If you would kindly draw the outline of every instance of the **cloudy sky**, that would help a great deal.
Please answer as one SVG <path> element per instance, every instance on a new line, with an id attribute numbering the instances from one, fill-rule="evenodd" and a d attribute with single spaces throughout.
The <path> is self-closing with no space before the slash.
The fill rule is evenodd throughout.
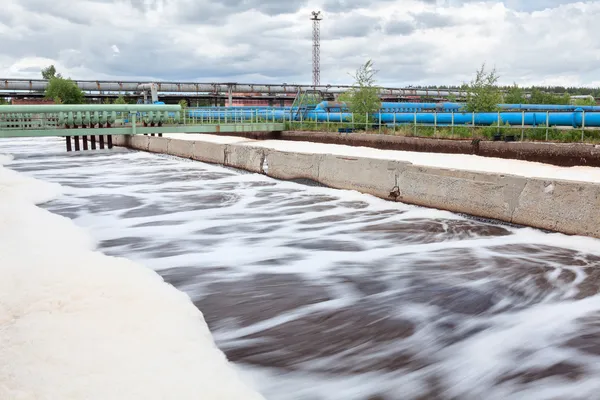
<path id="1" fill-rule="evenodd" d="M 175 80 L 210 82 L 311 83 L 312 26 L 309 18 L 311 10 L 321 10 L 324 18 L 321 24 L 321 83 L 352 83 L 349 73 L 371 58 L 378 70 L 378 83 L 387 86 L 435 84 L 458 84 L 469 81 L 482 63 L 496 67 L 503 83 L 600 86 L 600 36 L 597 31 L 600 18 L 600 1 L 538 0 L 178 0 L 0 0 L 0 78 L 40 78 L 40 68 L 53 63 L 63 74 L 75 79 L 112 79 Z"/>

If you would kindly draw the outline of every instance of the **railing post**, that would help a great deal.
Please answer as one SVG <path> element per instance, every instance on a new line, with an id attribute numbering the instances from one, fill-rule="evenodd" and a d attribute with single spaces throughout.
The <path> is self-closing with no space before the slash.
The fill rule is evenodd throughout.
<path id="1" fill-rule="evenodd" d="M 434 136 L 437 137 L 437 111 L 438 110 L 434 111 Z"/>
<path id="2" fill-rule="evenodd" d="M 452 110 L 451 117 L 452 118 L 451 123 L 451 135 L 454 136 L 454 123 L 455 119 L 454 110 Z"/>
<path id="3" fill-rule="evenodd" d="M 395 136 L 396 130 L 396 111 L 394 111 L 393 124 L 393 132 Z"/>
<path id="4" fill-rule="evenodd" d="M 132 120 L 132 134 L 135 135 L 136 135 L 137 116 L 137 111 L 133 111 Z"/>
<path id="5" fill-rule="evenodd" d="M 549 129 L 549 111 L 546 111 L 546 141 L 548 141 Z"/>
<path id="6" fill-rule="evenodd" d="M 585 124 L 585 110 L 583 110 L 582 115 L 582 125 L 581 140 L 582 144 L 584 142 L 584 138 Z"/>
<path id="7" fill-rule="evenodd" d="M 522 111 L 522 124 L 521 137 L 521 141 L 524 141 L 524 125 L 525 127 L 524 120 L 524 113 L 526 112 Z"/>
<path id="8" fill-rule="evenodd" d="M 381 112 L 379 109 L 378 117 L 379 121 L 378 126 L 378 133 L 381 134 L 381 123 L 382 121 L 381 116 Z"/>
<path id="9" fill-rule="evenodd" d="M 365 132 L 368 132 L 369 115 L 369 114 L 367 113 L 369 112 L 365 113 L 366 118 L 365 127 Z"/>
<path id="10" fill-rule="evenodd" d="M 417 136 L 417 115 L 415 110 L 414 113 L 414 119 L 413 132 L 413 136 Z"/>
<path id="11" fill-rule="evenodd" d="M 497 117 L 497 134 L 501 133 L 500 132 L 500 113 L 498 110 Z"/>

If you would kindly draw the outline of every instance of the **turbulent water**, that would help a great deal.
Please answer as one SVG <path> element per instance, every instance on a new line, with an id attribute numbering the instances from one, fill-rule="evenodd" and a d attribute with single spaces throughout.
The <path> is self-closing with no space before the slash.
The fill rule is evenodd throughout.
<path id="1" fill-rule="evenodd" d="M 282 182 L 263 176 L 165 156 L 119 149 L 66 154 L 59 139 L 0 141 L 0 153 L 11 153 L 16 158 L 7 167 L 42 180 L 61 184 L 66 194 L 42 207 L 70 218 L 89 231 L 103 253 L 127 257 L 157 271 L 167 281 L 188 294 L 203 313 L 219 347 L 251 378 L 267 400 L 523 399 L 597 399 L 600 384 L 600 241 L 476 221 L 450 213 L 383 201 L 367 195 L 292 182 Z"/>

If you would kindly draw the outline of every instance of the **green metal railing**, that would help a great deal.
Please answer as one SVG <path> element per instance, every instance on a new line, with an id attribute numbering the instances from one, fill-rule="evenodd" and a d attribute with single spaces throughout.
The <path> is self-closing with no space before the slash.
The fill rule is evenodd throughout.
<path id="1" fill-rule="evenodd" d="M 335 121 L 308 119 L 299 118 L 294 120 L 288 116 L 285 122 L 285 130 L 292 131 L 311 131 L 344 133 L 353 132 L 363 132 L 413 137 L 461 139 L 484 139 L 514 141 L 535 141 L 579 143 L 600 143 L 600 128 L 585 126 L 585 119 L 581 127 L 552 126 L 542 123 L 535 126 L 502 124 L 501 119 L 496 123 L 490 125 L 472 124 L 454 124 L 454 117 L 451 124 L 437 124 L 437 112 L 432 112 L 434 123 L 417 123 L 417 113 L 414 113 L 414 122 L 401 123 L 394 121 L 390 123 L 381 123 L 381 114 L 367 114 L 363 115 L 344 113 L 348 115 L 344 122 L 339 122 L 342 117 L 342 113 Z M 328 117 L 336 113 L 329 113 Z"/>
<path id="2" fill-rule="evenodd" d="M 282 131 L 284 126 L 283 122 L 268 120 L 231 119 L 222 121 L 187 118 L 180 105 L 155 105 L 139 104 L 137 105 L 70 105 L 0 106 L 0 137 L 74 136 L 93 135 L 116 135 L 178 133 L 217 133 L 263 131 Z"/>

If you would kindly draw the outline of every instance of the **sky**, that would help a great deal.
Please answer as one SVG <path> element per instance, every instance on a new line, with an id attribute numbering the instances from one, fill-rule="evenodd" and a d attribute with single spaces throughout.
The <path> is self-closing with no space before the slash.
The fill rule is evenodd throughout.
<path id="1" fill-rule="evenodd" d="M 500 83 L 526 85 L 600 86 L 600 37 L 597 33 L 600 19 L 600 1 L 538 0 L 194 0 L 1 0 L 0 25 L 0 78 L 41 78 L 40 69 L 53 63 L 63 75 L 75 79 L 311 84 L 312 78 L 312 33 L 311 10 L 321 10 L 321 84 L 352 84 L 352 72 L 371 59 L 377 71 L 377 84 L 389 87 L 431 85 L 459 85 L 472 80 L 484 62 L 488 70 L 496 68 Z"/>

